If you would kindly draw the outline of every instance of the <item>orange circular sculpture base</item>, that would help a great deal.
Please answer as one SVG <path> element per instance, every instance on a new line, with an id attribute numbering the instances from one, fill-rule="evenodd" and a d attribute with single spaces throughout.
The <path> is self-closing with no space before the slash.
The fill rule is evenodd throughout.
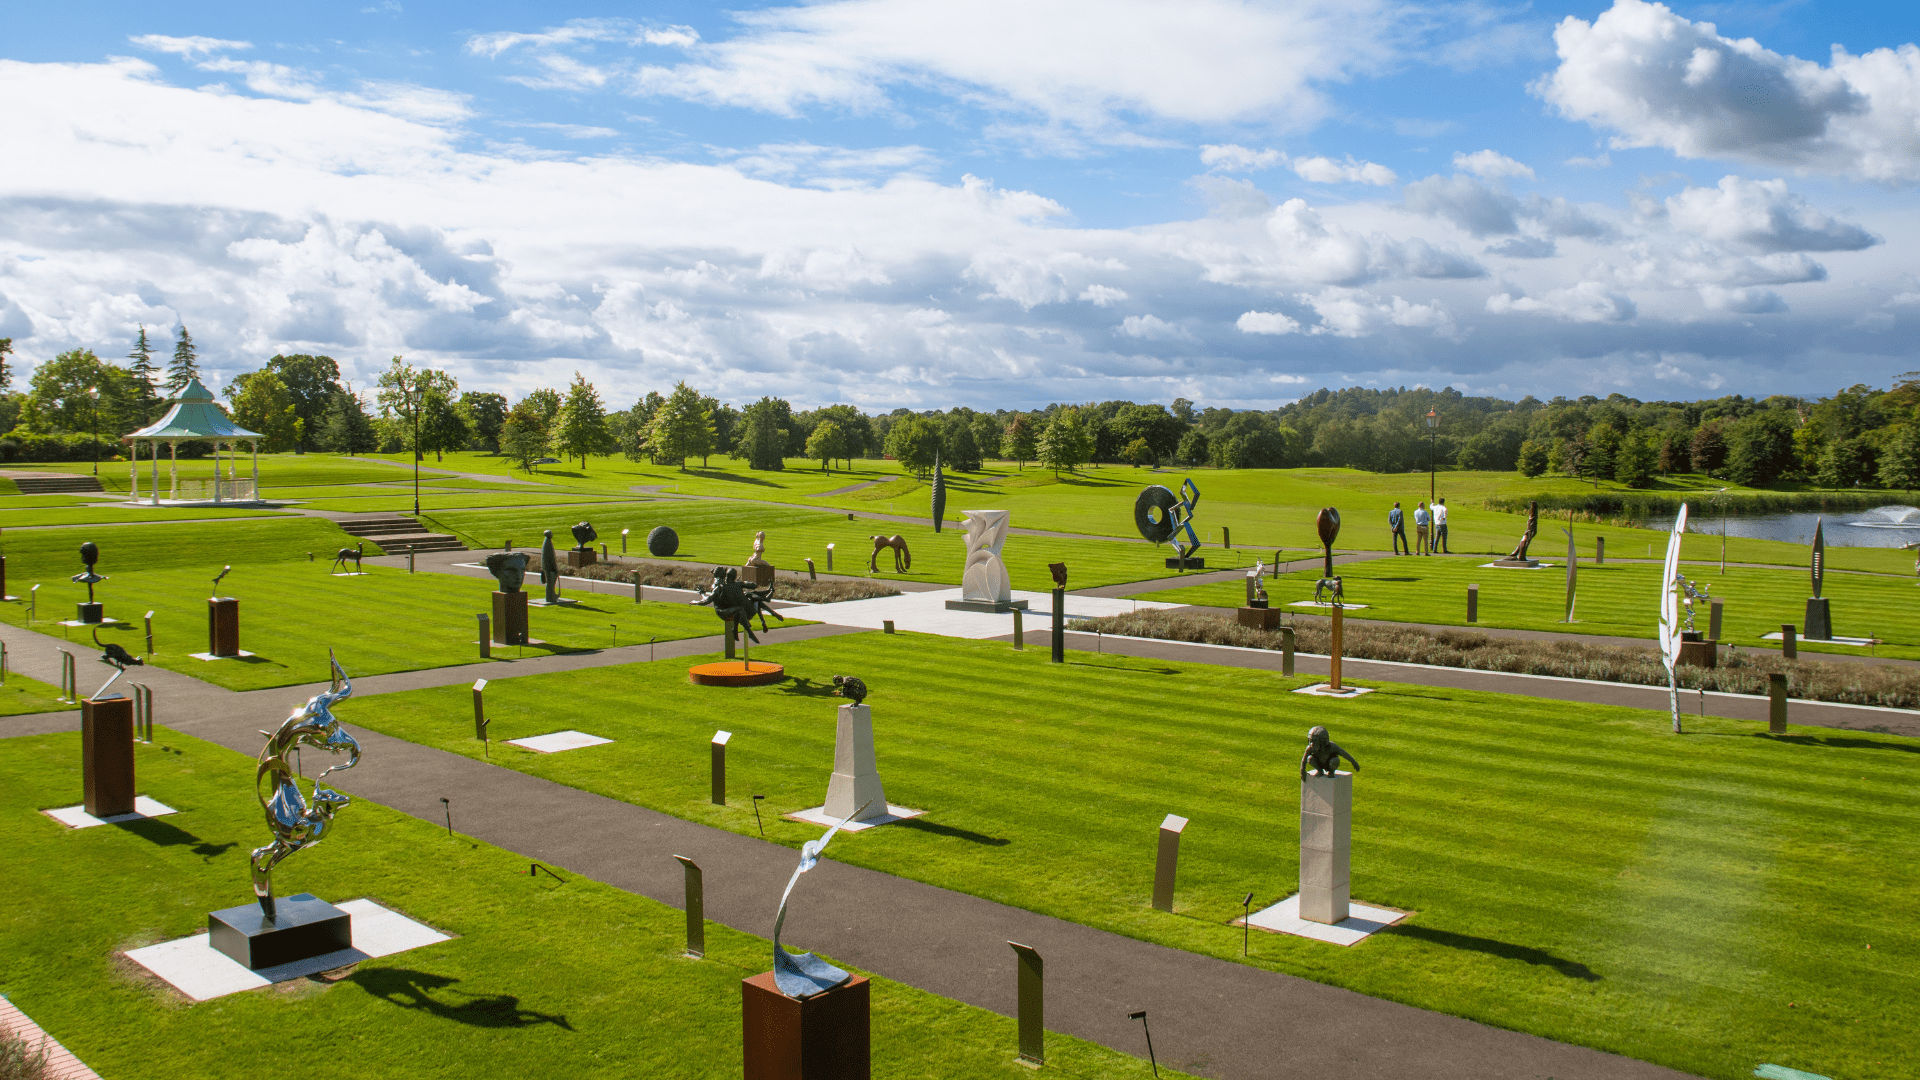
<path id="1" fill-rule="evenodd" d="M 751 686 L 771 684 L 784 679 L 784 666 L 756 660 L 749 668 L 745 662 L 736 660 L 694 666 L 688 670 L 690 681 L 696 685 L 721 686 Z"/>

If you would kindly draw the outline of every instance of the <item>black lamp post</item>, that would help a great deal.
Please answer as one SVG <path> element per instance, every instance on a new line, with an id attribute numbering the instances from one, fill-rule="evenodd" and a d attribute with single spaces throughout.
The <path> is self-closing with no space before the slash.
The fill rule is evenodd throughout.
<path id="1" fill-rule="evenodd" d="M 413 451 L 415 455 L 414 472 L 414 497 L 413 514 L 417 519 L 420 514 L 419 493 L 421 450 L 419 444 L 420 409 L 423 401 L 424 372 L 417 372 L 414 384 L 409 393 L 409 400 L 411 405 L 413 428 Z"/>
<path id="2" fill-rule="evenodd" d="M 87 390 L 90 400 L 90 408 L 94 449 L 93 476 L 98 477 L 99 454 L 98 433 L 99 428 L 98 405 L 99 392 L 97 387 L 91 387 Z"/>
<path id="3" fill-rule="evenodd" d="M 1436 469 L 1435 458 L 1435 440 L 1437 433 L 1437 412 L 1431 409 L 1426 417 L 1430 441 L 1430 496 L 1429 500 L 1430 514 L 1436 492 L 1435 473 Z"/>

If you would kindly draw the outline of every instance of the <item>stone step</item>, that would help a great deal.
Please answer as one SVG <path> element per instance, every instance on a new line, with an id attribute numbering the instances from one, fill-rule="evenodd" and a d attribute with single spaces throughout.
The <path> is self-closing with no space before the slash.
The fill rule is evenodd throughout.
<path id="1" fill-rule="evenodd" d="M 98 478 L 91 475 L 78 476 L 66 475 L 37 477 L 15 477 L 14 482 L 21 494 L 93 493 L 105 491 Z"/>
<path id="2" fill-rule="evenodd" d="M 403 554 L 410 549 L 416 552 L 453 551 L 464 551 L 469 549 L 455 537 L 439 534 L 420 534 L 391 538 L 381 538 L 376 541 L 388 554 Z"/>

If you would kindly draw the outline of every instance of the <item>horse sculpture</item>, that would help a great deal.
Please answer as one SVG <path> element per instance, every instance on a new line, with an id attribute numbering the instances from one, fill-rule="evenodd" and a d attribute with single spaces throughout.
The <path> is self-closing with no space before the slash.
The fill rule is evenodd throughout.
<path id="1" fill-rule="evenodd" d="M 309 699 L 304 706 L 295 709 L 274 733 L 261 732 L 269 738 L 259 755 L 255 790 L 274 840 L 251 853 L 250 864 L 254 891 L 268 923 L 275 918 L 275 904 L 270 876 L 275 866 L 292 853 L 320 842 L 330 831 L 335 812 L 351 801 L 347 795 L 321 786 L 320 781 L 331 772 L 354 767 L 360 758 L 360 747 L 331 712 L 331 705 L 350 696 L 351 682 L 330 651 L 332 678 L 330 689 Z M 347 761 L 331 766 L 314 779 L 311 801 L 299 789 L 298 749 L 303 745 L 332 754 L 347 753 Z"/>
<path id="2" fill-rule="evenodd" d="M 344 567 L 345 562 L 351 561 L 355 567 L 355 572 L 360 572 L 364 549 L 364 541 L 351 548 L 343 548 L 338 550 L 333 566 L 336 570 Z"/>
<path id="3" fill-rule="evenodd" d="M 870 572 L 878 572 L 877 557 L 881 550 L 889 548 L 893 550 L 896 573 L 910 572 L 911 558 L 907 543 L 902 535 L 895 535 L 890 537 L 874 536 L 870 537 L 874 544 L 873 552 L 870 558 Z"/>

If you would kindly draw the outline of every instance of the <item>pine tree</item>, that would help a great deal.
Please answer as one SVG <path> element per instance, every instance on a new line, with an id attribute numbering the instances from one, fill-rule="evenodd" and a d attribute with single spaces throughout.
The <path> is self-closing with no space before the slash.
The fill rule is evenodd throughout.
<path id="1" fill-rule="evenodd" d="M 4 392 L 10 387 L 12 372 L 6 358 L 13 350 L 12 338 L 0 338 L 0 392 Z"/>
<path id="2" fill-rule="evenodd" d="M 199 378 L 196 349 L 186 328 L 182 325 L 178 333 L 173 359 L 167 371 L 166 391 L 176 395 L 187 386 L 188 382 Z"/>
<path id="3" fill-rule="evenodd" d="M 351 455 L 372 451 L 377 448 L 378 440 L 373 424 L 358 396 L 352 392 L 350 386 L 344 391 L 336 394 L 322 437 L 322 444 L 334 452 Z"/>
<path id="4" fill-rule="evenodd" d="M 128 371 L 133 376 L 137 410 L 140 421 L 144 423 L 152 420 L 156 398 L 155 378 L 159 370 L 152 360 L 152 352 L 143 323 L 139 328 L 136 344 L 129 355 Z"/>

